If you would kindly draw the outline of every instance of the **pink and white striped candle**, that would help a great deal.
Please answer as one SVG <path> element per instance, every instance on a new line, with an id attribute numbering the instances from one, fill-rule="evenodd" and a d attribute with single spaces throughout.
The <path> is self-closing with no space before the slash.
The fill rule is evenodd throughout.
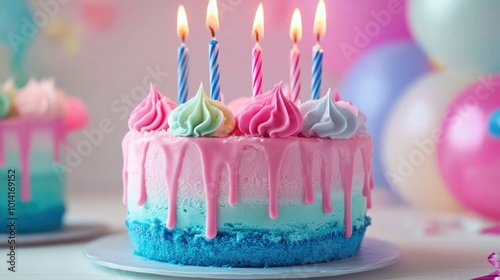
<path id="1" fill-rule="evenodd" d="M 290 95 L 292 102 L 296 103 L 298 101 L 300 94 L 301 88 L 300 77 L 301 73 L 300 64 L 300 51 L 298 47 L 295 43 L 290 53 L 290 90 L 291 94 Z"/>
<path id="2" fill-rule="evenodd" d="M 262 89 L 262 49 L 259 44 L 260 43 L 256 43 L 256 44 L 252 51 L 253 52 L 252 59 L 252 85 L 253 95 L 254 97 L 262 94 L 263 90 Z"/>
<path id="3" fill-rule="evenodd" d="M 252 32 L 252 34 L 255 38 L 256 42 L 255 46 L 252 50 L 252 88 L 254 97 L 262 94 L 262 82 L 263 78 L 262 69 L 262 49 L 259 43 L 260 39 L 263 38 L 264 32 L 264 17 L 263 6 L 261 2 L 258 7 L 255 17 Z"/>
<path id="4" fill-rule="evenodd" d="M 300 62 L 300 51 L 298 47 L 298 43 L 302 37 L 302 21 L 300 11 L 297 7 L 293 14 L 290 29 L 290 37 L 293 43 L 294 44 L 290 54 L 290 83 L 291 99 L 294 103 L 298 102 L 300 95 L 301 88 L 300 77 L 301 73 Z"/>

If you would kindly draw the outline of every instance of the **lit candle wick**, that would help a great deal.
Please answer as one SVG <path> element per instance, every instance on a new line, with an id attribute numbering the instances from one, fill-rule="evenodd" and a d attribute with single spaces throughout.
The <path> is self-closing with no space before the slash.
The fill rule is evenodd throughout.
<path id="1" fill-rule="evenodd" d="M 213 39 L 215 40 L 215 31 L 213 27 L 209 26 L 209 29 L 211 33 Z"/>

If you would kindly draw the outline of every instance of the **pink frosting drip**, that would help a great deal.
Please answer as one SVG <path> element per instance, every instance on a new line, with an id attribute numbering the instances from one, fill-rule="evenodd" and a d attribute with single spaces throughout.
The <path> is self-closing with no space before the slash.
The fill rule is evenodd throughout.
<path id="1" fill-rule="evenodd" d="M 8 134 L 12 134 L 16 136 L 19 147 L 19 151 L 21 180 L 21 199 L 28 202 L 31 198 L 30 169 L 30 157 L 32 149 L 32 137 L 35 131 L 48 131 L 52 132 L 53 137 L 52 141 L 54 161 L 58 162 L 60 159 L 60 150 L 65 138 L 65 126 L 63 120 L 46 121 L 22 120 L 11 120 L 0 123 L 0 166 L 5 165 L 5 154 L 4 135 Z"/>
<path id="2" fill-rule="evenodd" d="M 236 116 L 238 125 L 240 130 L 244 135 L 248 135 L 264 137 L 272 137 L 283 138 L 298 135 L 302 129 L 303 123 L 303 118 L 297 106 L 291 101 L 285 97 L 282 91 L 280 82 L 272 90 L 262 95 L 256 97 L 251 101 L 240 108 Z"/>
<path id="3" fill-rule="evenodd" d="M 124 186 L 128 186 L 128 173 L 127 169 L 129 149 L 130 137 L 131 137 L 129 133 L 127 133 L 124 138 L 122 142 L 123 160 L 123 167 L 122 178 Z M 122 200 L 123 204 L 127 204 L 127 199 L 128 193 L 127 188 L 123 188 L 123 195 Z"/>
<path id="4" fill-rule="evenodd" d="M 351 207 L 354 158 L 357 148 L 361 150 L 365 172 L 363 187 L 363 194 L 367 199 L 368 208 L 371 206 L 370 192 L 373 188 L 372 169 L 372 147 L 370 137 L 365 134 L 346 140 L 323 140 L 300 138 L 289 138 L 264 142 L 243 140 L 229 142 L 222 139 L 212 138 L 174 138 L 154 136 L 150 138 L 130 139 L 130 132 L 124 143 L 124 155 L 125 163 L 123 172 L 124 182 L 124 202 L 127 202 L 128 174 L 128 154 L 131 149 L 135 153 L 141 164 L 140 174 L 139 205 L 144 204 L 147 196 L 146 191 L 144 162 L 150 142 L 160 146 L 164 153 L 166 165 L 165 177 L 169 200 L 169 209 L 167 221 L 167 226 L 170 230 L 175 227 L 176 219 L 178 182 L 183 160 L 187 146 L 191 144 L 197 147 L 202 158 L 203 174 L 207 207 L 206 212 L 206 236 L 213 239 L 217 234 L 217 213 L 219 189 L 221 173 L 223 165 L 228 165 L 230 186 L 229 195 L 229 205 L 236 205 L 238 198 L 238 168 L 244 146 L 253 146 L 263 151 L 268 162 L 269 204 L 269 217 L 275 220 L 278 216 L 278 178 L 286 152 L 291 145 L 299 144 L 303 166 L 303 176 L 307 179 L 304 186 L 304 201 L 309 204 L 313 203 L 314 198 L 312 166 L 315 153 L 319 154 L 322 158 L 322 198 L 323 208 L 326 213 L 332 212 L 333 208 L 331 204 L 331 178 L 329 170 L 334 168 L 333 159 L 334 153 L 338 153 L 340 160 L 339 166 L 343 184 L 345 204 L 344 214 L 345 236 L 349 238 L 352 234 L 352 211 Z M 218 151 L 226 151 L 223 155 Z M 331 141 L 336 141 L 333 146 Z"/>
<path id="5" fill-rule="evenodd" d="M 151 83 L 149 95 L 133 110 L 130 116 L 128 124 L 130 129 L 140 132 L 165 130 L 169 129 L 168 120 L 171 111 L 177 107 L 175 103 L 166 97 L 161 95 Z"/>
<path id="6" fill-rule="evenodd" d="M 165 181 L 166 181 L 169 200 L 169 206 L 167 222 L 167 228 L 172 229 L 175 227 L 176 223 L 177 197 L 177 193 L 178 189 L 177 184 L 181 169 L 183 161 L 183 156 L 187 147 L 186 145 L 183 145 L 177 153 L 174 146 L 165 145 L 161 145 L 164 152 L 165 160 L 171 163 L 170 168 L 165 168 Z"/>
<path id="7" fill-rule="evenodd" d="M 363 161 L 363 168 L 365 169 L 365 173 L 363 185 L 363 195 L 366 197 L 367 201 L 367 209 L 371 209 L 372 205 L 371 196 L 371 192 L 374 187 L 373 171 L 372 160 L 373 144 L 370 140 L 361 150 Z"/>

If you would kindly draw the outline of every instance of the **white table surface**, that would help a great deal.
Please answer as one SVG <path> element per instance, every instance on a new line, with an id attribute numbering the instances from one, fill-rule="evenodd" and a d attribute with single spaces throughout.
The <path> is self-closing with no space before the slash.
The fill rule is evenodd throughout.
<path id="1" fill-rule="evenodd" d="M 486 260 L 487 256 L 494 251 L 500 252 L 500 235 L 482 235 L 471 230 L 447 228 L 436 234 L 426 234 L 420 229 L 431 220 L 444 224 L 457 219 L 455 214 L 418 211 L 396 203 L 389 203 L 386 195 L 379 193 L 375 197 L 374 209 L 369 211 L 373 224 L 367 231 L 368 236 L 388 241 L 400 247 L 402 254 L 400 261 L 395 265 L 375 271 L 331 278 L 332 279 L 368 279 L 372 280 L 385 279 L 442 279 L 455 280 L 468 279 L 490 273 L 493 269 Z M 6 249 L 0 247 L 0 279 L 181 279 L 125 272 L 106 268 L 95 265 L 86 259 L 82 252 L 87 241 L 68 244 L 17 248 L 18 273 L 7 272 Z M 69 193 L 68 213 L 67 218 L 73 220 L 91 220 L 109 225 L 110 233 L 125 232 L 124 220 L 126 215 L 126 208 L 121 202 L 121 190 L 114 192 L 99 193 L 95 192 L 73 191 Z M 473 222 L 470 227 L 474 227 Z"/>

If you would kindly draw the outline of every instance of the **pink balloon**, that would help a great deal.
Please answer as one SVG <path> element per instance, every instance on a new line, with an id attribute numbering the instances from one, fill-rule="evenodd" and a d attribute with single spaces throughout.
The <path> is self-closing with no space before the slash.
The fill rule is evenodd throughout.
<path id="1" fill-rule="evenodd" d="M 341 78 L 358 57 L 374 47 L 393 40 L 408 40 L 412 39 L 406 20 L 406 12 L 407 0 L 325 0 L 327 11 L 327 32 L 321 43 L 325 51 L 324 57 L 325 61 L 325 70 L 331 71 L 337 77 Z M 304 33 L 302 46 L 313 46 L 315 38 L 312 31 L 317 1 L 295 1 L 287 1 L 288 7 L 280 6 L 280 10 L 275 10 L 276 14 L 271 18 L 278 18 L 289 26 L 293 7 L 299 7 L 302 11 Z"/>
<path id="2" fill-rule="evenodd" d="M 94 0 L 88 1 L 81 1 L 81 10 L 83 18 L 87 24 L 97 29 L 105 29 L 110 27 L 114 22 L 116 18 L 117 9 L 116 4 L 113 3 Z"/>
<path id="3" fill-rule="evenodd" d="M 497 117 L 494 113 L 500 109 L 500 88 L 498 84 L 500 74 L 494 74 L 482 78 L 467 89 L 456 98 L 448 108 L 441 125 L 442 136 L 437 146 L 439 167 L 446 183 L 453 195 L 466 207 L 488 217 L 500 220 L 500 139 L 491 128 L 492 118 Z"/>
<path id="4" fill-rule="evenodd" d="M 68 131 L 74 131 L 83 128 L 87 124 L 88 120 L 88 113 L 85 105 L 80 99 L 73 97 L 66 97 L 66 127 Z"/>

